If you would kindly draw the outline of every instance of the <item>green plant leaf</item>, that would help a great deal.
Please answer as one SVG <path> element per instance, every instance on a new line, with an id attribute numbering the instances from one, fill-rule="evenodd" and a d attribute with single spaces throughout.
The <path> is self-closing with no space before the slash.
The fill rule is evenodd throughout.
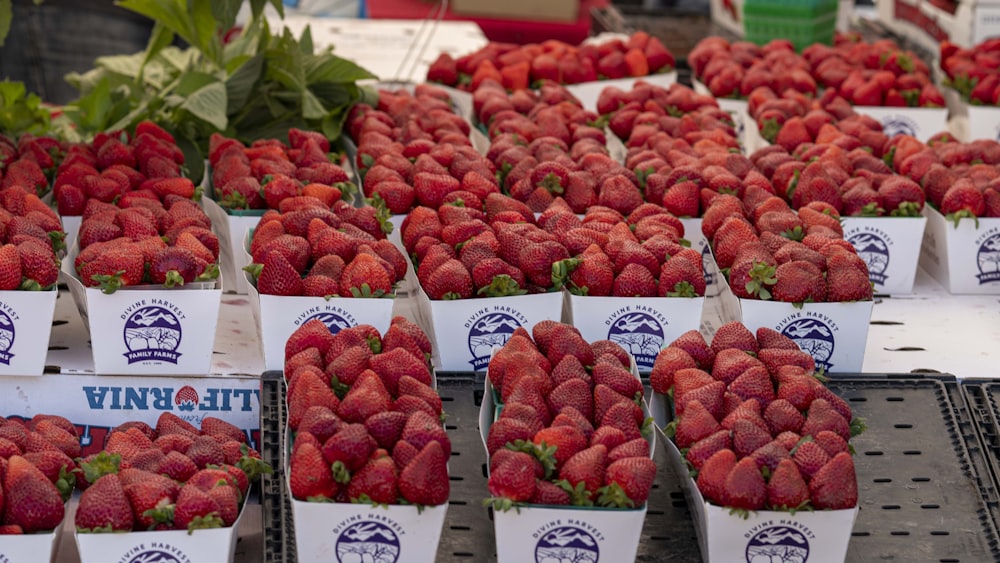
<path id="1" fill-rule="evenodd" d="M 375 75 L 352 61 L 331 54 L 326 56 L 310 56 L 304 61 L 306 81 L 311 84 L 324 82 L 341 83 L 351 83 L 362 80 L 378 78 Z"/>
<path id="2" fill-rule="evenodd" d="M 155 24 L 148 41 L 145 53 L 139 71 L 138 78 L 141 82 L 147 68 L 154 59 L 167 47 L 173 42 L 175 35 L 171 30 L 159 23 Z"/>
<path id="3" fill-rule="evenodd" d="M 243 0 L 213 0 L 210 2 L 212 15 L 217 22 L 220 29 L 224 32 L 234 27 L 239 10 L 243 3 Z"/>
<path id="4" fill-rule="evenodd" d="M 226 113 L 227 103 L 225 86 L 220 80 L 206 85 L 191 94 L 180 107 L 186 110 L 220 130 L 226 129 L 228 119 Z"/>
<path id="5" fill-rule="evenodd" d="M 0 0 L 0 47 L 4 46 L 4 43 L 11 27 L 12 17 L 12 4 L 11 0 Z"/>
<path id="6" fill-rule="evenodd" d="M 247 104 L 254 90 L 255 85 L 262 75 L 264 59 L 262 55 L 258 54 L 246 60 L 240 66 L 230 73 L 225 82 L 226 88 L 226 94 L 230 108 L 242 108 Z"/>
<path id="7" fill-rule="evenodd" d="M 116 0 L 116 4 L 124 8 L 145 16 L 163 25 L 182 38 L 190 45 L 201 46 L 196 35 L 195 27 L 191 22 L 188 10 L 188 2 L 184 0 Z"/>

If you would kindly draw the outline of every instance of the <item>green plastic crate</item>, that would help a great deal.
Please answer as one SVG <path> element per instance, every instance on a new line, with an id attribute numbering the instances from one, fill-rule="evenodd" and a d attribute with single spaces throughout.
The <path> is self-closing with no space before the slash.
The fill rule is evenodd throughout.
<path id="1" fill-rule="evenodd" d="M 838 0 L 745 0 L 743 10 L 745 39 L 758 44 L 764 44 L 775 39 L 788 39 L 798 51 L 815 43 L 832 44 L 836 25 L 839 4 Z"/>

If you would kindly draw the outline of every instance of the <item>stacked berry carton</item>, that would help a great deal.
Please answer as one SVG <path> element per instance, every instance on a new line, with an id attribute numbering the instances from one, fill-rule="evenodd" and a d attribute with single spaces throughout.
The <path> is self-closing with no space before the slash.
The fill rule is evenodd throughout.
<path id="1" fill-rule="evenodd" d="M 848 439 L 864 430 L 863 421 L 851 418 L 850 406 L 814 379 L 812 359 L 788 339 L 764 327 L 755 334 L 737 322 L 721 326 L 710 347 L 698 332 L 687 333 L 662 351 L 651 378 L 650 410 L 675 472 L 679 476 L 694 523 L 703 559 L 708 562 L 792 560 L 831 563 L 844 561 L 858 509 L 858 485 Z"/>
<path id="2" fill-rule="evenodd" d="M 447 512 L 450 487 L 446 468 L 452 445 L 442 425 L 443 405 L 436 391 L 436 378 L 430 365 L 431 343 L 418 326 L 398 316 L 383 336 L 369 326 L 353 327 L 332 336 L 317 320 L 305 324 L 288 339 L 284 372 L 288 388 L 285 468 L 295 526 L 295 543 L 299 561 L 329 561 L 332 553 L 341 561 L 381 560 L 434 561 Z"/>
<path id="3" fill-rule="evenodd" d="M 652 459 L 656 442 L 652 435 L 643 436 L 649 416 L 635 362 L 621 347 L 607 340 L 588 344 L 574 327 L 554 322 L 536 324 L 531 335 L 520 328 L 504 348 L 496 348 L 489 366 L 494 377 L 504 382 L 508 404 L 499 404 L 501 393 L 495 389 L 488 374 L 479 420 L 480 433 L 490 461 L 489 492 L 493 512 L 498 562 L 561 559 L 631 561 L 637 552 L 656 466 Z M 552 377 L 562 378 L 554 391 L 544 398 L 531 389 L 533 384 L 516 383 L 550 375 L 544 371 L 546 364 L 552 368 Z M 584 368 L 595 356 L 603 358 L 588 374 Z M 518 363 L 527 354 L 533 354 L 531 369 Z M 544 410 L 544 420 L 531 420 Z M 550 463 L 544 478 L 538 472 Z M 621 393 L 637 393 L 631 400 Z M 599 474 L 594 473 L 594 465 L 601 465 Z M 629 370 L 621 361 L 628 359 Z M 596 412 L 586 413 L 588 406 Z"/>

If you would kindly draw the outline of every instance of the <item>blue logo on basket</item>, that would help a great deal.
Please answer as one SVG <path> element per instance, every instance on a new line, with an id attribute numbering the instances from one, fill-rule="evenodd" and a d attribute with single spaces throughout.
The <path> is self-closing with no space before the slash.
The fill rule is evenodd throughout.
<path id="1" fill-rule="evenodd" d="M 198 392 L 190 386 L 186 385 L 179 389 L 174 398 L 174 402 L 179 411 L 193 411 L 198 406 L 199 400 Z"/>
<path id="2" fill-rule="evenodd" d="M 366 561 L 372 561 L 382 563 L 394 563 L 399 559 L 400 551 L 400 545 L 398 535 L 389 527 L 384 524 L 373 521 L 365 521 L 349 526 L 339 535 L 336 544 L 336 553 L 339 563 L 350 563 Z"/>
<path id="3" fill-rule="evenodd" d="M 805 562 L 809 555 L 809 541 L 803 532 L 787 526 L 773 526 L 760 531 L 748 541 L 746 552 L 746 563 L 790 563 L 794 562 L 799 563 Z"/>
<path id="4" fill-rule="evenodd" d="M 884 285 L 887 278 L 885 273 L 888 267 L 890 259 L 888 244 L 882 237 L 870 232 L 860 232 L 849 237 L 848 241 L 853 245 L 858 255 L 867 263 L 868 267 L 870 280 L 875 284 Z"/>
<path id="5" fill-rule="evenodd" d="M 150 361 L 167 362 L 176 364 L 181 354 L 176 351 L 181 341 L 182 331 L 179 319 L 173 312 L 161 306 L 147 306 L 138 309 L 127 318 L 124 329 L 124 338 L 125 344 L 129 351 L 124 354 L 130 364 L 138 362 Z"/>
<path id="6" fill-rule="evenodd" d="M 13 321 L 9 315 L 0 309 L 0 362 L 8 366 L 11 360 L 15 355 L 9 352 L 13 345 L 15 338 L 15 326 Z M 5 307 L 5 304 L 0 304 L 0 307 Z"/>
<path id="7" fill-rule="evenodd" d="M 468 338 L 468 347 L 473 358 L 471 363 L 475 371 L 484 370 L 487 366 L 494 346 L 503 346 L 518 327 L 523 324 L 514 317 L 505 313 L 494 313 L 485 315 L 474 322 L 469 329 Z"/>
<path id="8" fill-rule="evenodd" d="M 980 245 L 977 255 L 977 263 L 980 273 L 976 275 L 981 285 L 989 283 L 1000 282 L 1000 231 L 985 239 Z"/>
<path id="9" fill-rule="evenodd" d="M 664 333 L 661 323 L 651 315 L 643 312 L 627 313 L 611 321 L 608 335 L 608 339 L 620 345 L 634 357 L 637 365 L 641 368 L 652 368 L 655 359 L 664 343 Z"/>
<path id="10" fill-rule="evenodd" d="M 599 546 L 593 535 L 580 528 L 572 526 L 562 526 L 547 532 L 537 541 L 535 552 L 535 563 L 555 563 L 564 561 L 581 562 L 597 562 L 599 558 Z"/>
<path id="11" fill-rule="evenodd" d="M 714 259 L 708 244 L 705 244 L 702 250 L 702 256 L 704 279 L 707 287 L 713 286 L 716 282 L 715 278 L 716 276 L 713 270 Z"/>
<path id="12" fill-rule="evenodd" d="M 882 122 L 883 127 L 883 131 L 889 138 L 897 135 L 902 135 L 917 136 L 919 128 L 916 122 L 912 119 L 903 115 L 891 115 L 884 118 Z"/>
<path id="13" fill-rule="evenodd" d="M 782 329 L 781 333 L 790 338 L 804 351 L 812 355 L 818 368 L 822 367 L 827 371 L 831 371 L 832 365 L 829 361 L 833 354 L 835 343 L 832 329 L 821 321 L 815 318 L 807 318 L 792 322 Z"/>
<path id="14" fill-rule="evenodd" d="M 318 319 L 325 324 L 332 334 L 337 334 L 342 330 L 353 325 L 340 315 L 330 312 L 321 312 L 307 317 L 303 323 L 314 319 Z"/>
<path id="15" fill-rule="evenodd" d="M 128 563 L 189 563 L 190 559 L 184 554 L 175 548 L 164 544 L 159 544 L 158 548 L 152 549 L 132 548 L 136 550 L 143 549 L 129 559 L 123 559 L 122 561 Z M 130 550 L 126 557 L 132 554 Z"/>

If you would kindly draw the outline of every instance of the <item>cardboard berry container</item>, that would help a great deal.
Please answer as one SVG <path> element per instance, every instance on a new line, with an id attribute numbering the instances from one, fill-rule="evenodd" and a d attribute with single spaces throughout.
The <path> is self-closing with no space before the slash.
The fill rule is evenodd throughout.
<path id="1" fill-rule="evenodd" d="M 890 137 L 898 135 L 909 135 L 925 143 L 933 135 L 948 130 L 948 108 L 854 106 L 855 111 L 860 114 L 869 116 L 880 122 L 886 135 Z"/>
<path id="2" fill-rule="evenodd" d="M 564 297 L 561 291 L 507 297 L 479 298 L 452 300 L 431 300 L 419 285 L 417 291 L 417 302 L 426 325 L 422 327 L 432 340 L 433 348 L 437 353 L 435 368 L 441 371 L 457 372 L 486 371 L 494 346 L 502 346 L 517 327 L 523 327 L 530 332 L 536 323 L 545 320 L 561 321 Z"/>
<path id="3" fill-rule="evenodd" d="M 61 525 L 51 532 L 20 535 L 7 535 L 0 537 L 0 562 L 8 563 L 32 563 L 51 562 L 55 561 L 56 552 L 61 541 L 65 520 L 69 513 L 67 502 L 66 515 Z"/>
<path id="4" fill-rule="evenodd" d="M 539 505 L 528 505 L 504 512 L 493 511 L 493 515 L 498 563 L 520 563 L 528 561 L 631 561 L 635 559 L 647 510 L 647 505 L 632 509 Z M 495 394 L 487 375 L 486 387 L 480 411 L 479 428 L 485 451 L 490 426 L 499 413 L 493 398 Z M 655 452 L 655 438 L 651 433 L 647 438 L 650 444 L 650 458 Z M 631 372 L 638 379 L 638 371 L 633 358 Z M 642 408 L 646 415 L 651 414 L 643 400 Z"/>
<path id="5" fill-rule="evenodd" d="M 246 279 L 242 274 L 242 268 L 249 264 L 244 250 L 243 243 L 247 231 L 254 229 L 258 224 L 265 210 L 225 210 L 215 201 L 206 197 L 202 197 L 202 207 L 210 220 L 219 240 L 220 251 L 219 262 L 224 282 L 223 289 L 226 293 L 248 294 L 249 290 Z"/>
<path id="6" fill-rule="evenodd" d="M 951 132 L 960 140 L 966 142 L 983 139 L 1000 140 L 1000 106 L 987 106 L 973 105 L 962 99 L 956 91 L 950 88 L 943 88 L 946 99 L 948 103 L 950 119 L 949 123 Z"/>
<path id="7" fill-rule="evenodd" d="M 95 374 L 123 375 L 207 375 L 210 371 L 221 300 L 221 280 L 193 283 L 170 289 L 157 285 L 132 286 L 106 295 L 98 288 L 84 286 L 73 267 L 79 249 L 75 244 L 62 262 L 61 278 L 67 285 L 90 335 Z"/>
<path id="8" fill-rule="evenodd" d="M 0 375 L 25 376 L 41 376 L 44 370 L 58 290 L 53 288 L 45 291 L 0 291 Z"/>
<path id="9" fill-rule="evenodd" d="M 78 216 L 60 215 L 60 219 L 65 233 L 64 243 L 67 249 L 72 247 L 74 244 L 78 235 L 79 229 L 82 223 L 82 215 Z"/>
<path id="10" fill-rule="evenodd" d="M 685 230 L 683 238 L 690 243 L 690 247 L 698 251 L 702 256 L 702 263 L 703 271 L 706 283 L 706 297 L 712 297 L 717 296 L 721 288 L 716 281 L 717 275 L 717 269 L 709 245 L 709 241 L 704 235 L 701 228 L 702 222 L 702 218 L 680 218 Z"/>
<path id="11" fill-rule="evenodd" d="M 840 563 L 845 560 L 852 530 L 859 508 L 839 510 L 785 512 L 764 510 L 752 512 L 745 518 L 733 514 L 729 509 L 708 503 L 701 494 L 694 480 L 689 477 L 689 468 L 673 441 L 662 434 L 662 429 L 670 420 L 670 406 L 664 394 L 654 393 L 650 399 L 650 410 L 674 471 L 679 477 L 692 518 L 703 560 L 707 562 L 765 561 L 806 561 L 813 563 Z"/>
<path id="12" fill-rule="evenodd" d="M 841 221 L 844 233 L 844 238 L 852 244 L 858 254 L 868 265 L 870 279 L 873 284 L 875 293 L 883 295 L 906 295 L 912 293 L 920 250 L 921 243 L 927 221 L 926 217 L 842 217 Z"/>
<path id="13" fill-rule="evenodd" d="M 920 265 L 952 294 L 1000 294 L 1000 218 L 961 218 L 957 225 L 931 206 L 925 206 L 923 213 L 927 220 L 920 257 Z"/>
<path id="14" fill-rule="evenodd" d="M 136 531 L 124 533 L 85 533 L 73 532 L 81 563 L 142 562 L 176 561 L 186 563 L 230 563 L 234 561 L 239 527 L 246 507 L 245 502 L 237 520 L 231 527 L 193 530 Z"/>
<path id="15" fill-rule="evenodd" d="M 705 297 L 667 297 L 645 298 L 578 296 L 566 291 L 564 309 L 567 322 L 578 329 L 584 339 L 589 342 L 606 339 L 618 344 L 632 355 L 639 371 L 646 373 L 652 370 L 657 355 L 662 348 L 685 332 L 699 329 Z"/>
<path id="16" fill-rule="evenodd" d="M 813 356 L 817 371 L 822 370 L 827 373 L 860 373 L 862 369 L 871 315 L 874 301 L 810 303 L 796 304 L 765 300 L 736 298 L 713 258 L 712 266 L 719 289 L 717 298 L 723 322 L 737 321 L 742 323 L 752 332 L 761 327 L 769 327 L 794 340 L 800 348 Z"/>

